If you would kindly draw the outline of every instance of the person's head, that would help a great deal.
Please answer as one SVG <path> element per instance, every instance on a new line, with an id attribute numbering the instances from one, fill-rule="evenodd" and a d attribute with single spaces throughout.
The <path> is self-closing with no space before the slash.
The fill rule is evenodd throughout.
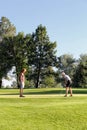
<path id="1" fill-rule="evenodd" d="M 64 77 L 65 76 L 65 72 L 62 72 L 62 76 Z"/>
<path id="2" fill-rule="evenodd" d="M 26 69 L 24 67 L 22 70 L 22 73 L 25 73 L 26 71 Z"/>

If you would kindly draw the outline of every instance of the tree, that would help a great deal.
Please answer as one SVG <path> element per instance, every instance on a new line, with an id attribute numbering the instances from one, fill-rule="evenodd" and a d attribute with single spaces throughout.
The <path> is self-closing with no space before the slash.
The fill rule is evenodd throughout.
<path id="1" fill-rule="evenodd" d="M 25 33 L 17 33 L 19 34 L 10 39 L 9 43 L 11 43 L 10 47 L 12 48 L 10 50 L 13 57 L 12 64 L 13 62 L 13 64 L 16 68 L 16 73 L 15 71 L 17 78 L 17 85 L 18 83 L 18 77 L 20 76 L 18 76 L 22 69 L 24 68 L 28 68 L 28 63 L 27 65 L 28 60 L 27 55 L 27 47 L 26 49 L 27 46 L 26 45 L 29 40 L 30 36 L 26 35 L 25 37 L 24 34 Z"/>
<path id="2" fill-rule="evenodd" d="M 8 57 L 9 57 L 11 56 L 9 56 L 9 52 L 8 48 L 9 48 L 8 44 L 5 44 L 4 39 L 3 41 L 0 45 L 0 88 L 2 84 L 2 79 L 4 76 L 5 78 L 8 72 L 11 68 L 11 64 L 9 64 L 10 63 L 10 59 L 11 58 L 9 58 L 9 63 L 8 62 Z"/>
<path id="3" fill-rule="evenodd" d="M 16 34 L 16 29 L 14 25 L 12 24 L 11 23 L 8 18 L 5 17 L 1 17 L 0 24 L 0 38 L 3 39 L 5 37 L 15 36 Z"/>
<path id="4" fill-rule="evenodd" d="M 13 43 L 14 41 L 13 48 L 13 53 L 14 59 L 13 57 L 14 61 L 14 64 L 16 68 L 17 82 L 18 85 L 18 76 L 20 72 L 23 68 L 26 68 L 28 71 L 27 67 L 28 69 L 28 65 L 27 50 L 26 46 L 27 47 L 26 45 L 30 38 L 30 35 L 23 36 L 25 35 L 23 33 L 19 33 L 16 37 L 14 37 Z"/>
<path id="5" fill-rule="evenodd" d="M 49 67 L 47 66 L 52 66 L 54 65 L 54 61 L 56 56 L 55 55 L 56 51 L 55 50 L 56 46 L 56 42 L 50 42 L 49 38 L 47 34 L 46 27 L 44 27 L 41 25 L 39 25 L 35 31 L 35 33 L 33 33 L 29 42 L 27 46 L 28 48 L 28 62 L 30 66 L 32 66 L 33 73 L 34 77 L 35 87 L 38 88 L 40 80 L 41 80 L 41 76 L 42 70 L 45 70 L 43 69 Z"/>
<path id="6" fill-rule="evenodd" d="M 76 71 L 73 77 L 74 77 L 74 82 L 73 83 L 74 87 L 81 87 L 86 88 L 87 86 L 87 54 L 83 54 L 85 55 L 81 55 L 79 61 L 78 60 L 78 65 L 76 69 Z"/>
<path id="7" fill-rule="evenodd" d="M 11 69 L 11 65 L 9 64 L 8 63 L 8 58 L 10 53 L 9 50 L 9 44 L 5 45 L 6 43 L 5 44 L 6 38 L 7 37 L 13 37 L 16 33 L 16 29 L 14 25 L 12 25 L 8 18 L 4 17 L 2 17 L 0 21 L 0 88 L 2 84 L 2 77 L 6 76 L 7 72 Z M 10 62 L 10 59 L 9 60 Z"/>
<path id="8" fill-rule="evenodd" d="M 56 85 L 56 81 L 55 72 L 52 66 L 48 66 L 48 67 L 43 69 L 41 75 L 41 79 L 42 79 L 41 81 L 41 85 L 39 86 L 50 87 L 55 87 Z"/>
<path id="9" fill-rule="evenodd" d="M 24 34 L 22 33 L 18 33 L 18 35 L 11 37 L 5 37 L 0 45 L 0 50 L 1 50 L 0 52 L 2 56 L 2 58 L 0 60 L 2 60 L 1 66 L 2 72 L 2 73 L 1 77 L 7 74 L 8 71 L 11 70 L 11 69 L 14 65 L 16 69 L 15 74 L 16 72 L 17 82 L 18 85 L 18 76 L 20 72 L 23 68 L 27 68 L 27 61 L 28 63 L 27 54 L 26 43 L 29 39 L 29 38 L 28 36 L 24 36 Z"/>
<path id="10" fill-rule="evenodd" d="M 73 58 L 73 56 L 69 54 L 63 54 L 65 55 L 60 55 L 62 56 L 58 57 L 59 62 L 58 66 L 58 70 L 59 74 L 61 71 L 65 71 L 65 73 L 69 74 L 72 78 L 73 76 L 74 70 L 76 66 L 75 62 L 77 61 Z"/>

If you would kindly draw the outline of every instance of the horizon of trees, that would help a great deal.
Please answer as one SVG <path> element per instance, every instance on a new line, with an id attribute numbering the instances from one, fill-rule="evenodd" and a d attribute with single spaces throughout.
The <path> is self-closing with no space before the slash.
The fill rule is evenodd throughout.
<path id="1" fill-rule="evenodd" d="M 15 71 L 13 73 L 15 74 L 16 82 L 16 84 L 14 81 L 12 86 L 14 87 L 18 85 L 18 77 L 20 72 L 22 68 L 26 68 L 27 69 L 26 78 L 26 88 L 33 86 L 36 88 L 41 87 L 56 87 L 59 85 L 57 84 L 63 83 L 61 76 L 61 72 L 64 71 L 68 74 L 69 74 L 73 81 L 73 86 L 76 87 L 81 87 L 86 88 L 87 86 L 87 54 L 85 54 L 81 55 L 79 59 L 77 59 L 73 58 L 73 55 L 69 54 L 64 54 L 58 57 L 56 54 L 57 50 L 56 51 L 57 43 L 55 42 L 51 42 L 49 37 L 45 26 L 40 25 L 36 28 L 35 32 L 31 33 L 25 35 L 23 32 L 18 32 L 20 33 L 16 34 L 16 27 L 12 24 L 8 18 L 4 17 L 2 17 L 0 23 L 0 87 L 2 87 L 2 77 L 7 78 L 7 76 L 8 72 L 13 68 L 11 67 L 15 67 Z M 55 70 L 56 68 L 56 72 Z"/>

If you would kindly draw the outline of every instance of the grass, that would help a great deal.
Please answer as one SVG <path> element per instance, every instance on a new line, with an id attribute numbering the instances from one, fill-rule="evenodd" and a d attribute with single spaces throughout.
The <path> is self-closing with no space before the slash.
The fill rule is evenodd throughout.
<path id="1" fill-rule="evenodd" d="M 26 89 L 25 88 L 24 93 L 26 96 L 25 98 L 19 98 L 19 90 L 17 89 L 1 89 L 0 92 L 0 129 L 3 130 L 87 130 L 87 89 L 73 89 L 74 95 L 73 97 L 63 97 L 65 91 L 64 89 L 60 89 L 54 88 L 50 89 L 46 88 L 47 89 Z M 84 97 L 83 95 L 84 93 Z"/>

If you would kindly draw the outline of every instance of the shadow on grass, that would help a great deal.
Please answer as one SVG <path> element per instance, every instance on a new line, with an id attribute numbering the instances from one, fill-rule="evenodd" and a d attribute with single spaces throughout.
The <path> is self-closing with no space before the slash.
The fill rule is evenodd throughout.
<path id="1" fill-rule="evenodd" d="M 17 93 L 1 93 L 0 95 L 20 95 Z"/>
<path id="2" fill-rule="evenodd" d="M 32 92 L 25 92 L 25 94 L 29 95 L 27 94 L 32 95 L 43 95 L 48 94 L 46 95 L 59 94 L 64 94 L 65 92 L 65 90 L 51 90 L 45 91 L 47 90 L 43 91 L 45 90 L 41 91 L 38 91 L 34 92 L 36 91 Z"/>
<path id="3" fill-rule="evenodd" d="M 73 94 L 87 94 L 87 89 L 79 89 L 81 90 L 75 89 L 77 90 L 73 90 Z"/>
<path id="4" fill-rule="evenodd" d="M 27 92 L 24 92 L 24 95 L 47 95 L 45 94 L 50 95 L 59 95 L 57 94 L 61 95 L 59 94 L 65 94 L 65 90 L 49 90 L 45 91 L 47 90 L 43 90 L 39 91 L 38 89 L 35 91 L 36 90 L 32 91 L 34 90 L 30 91 L 27 90 Z M 87 94 L 87 89 L 74 89 L 73 92 L 73 94 Z M 6 92 L 8 93 L 4 92 L 6 93 L 2 92 L 4 93 L 0 93 L 0 95 L 19 95 L 19 92 L 15 93 L 17 92 Z"/>
<path id="5" fill-rule="evenodd" d="M 36 90 L 32 91 L 23 92 L 24 95 L 44 95 L 48 94 L 46 95 L 59 94 L 64 94 L 65 92 L 65 90 L 51 90 L 45 91 L 47 90 L 43 91 L 45 90 L 41 91 L 34 91 Z M 1 95 L 19 95 L 19 91 L 18 93 L 11 92 L 13 93 L 9 92 L 5 93 L 7 92 L 3 93 L 5 92 L 1 93 L 0 94 Z M 37 88 L 37 90 L 38 90 L 38 89 Z"/>
<path id="6" fill-rule="evenodd" d="M 29 95 L 27 94 L 31 95 L 35 94 L 33 95 L 37 95 L 42 94 L 40 95 L 49 94 L 47 95 L 56 94 L 65 94 L 65 90 L 50 90 L 48 91 L 35 92 L 25 92 L 25 94 Z M 73 94 L 87 94 L 87 90 L 85 89 L 83 90 L 73 90 Z"/>

